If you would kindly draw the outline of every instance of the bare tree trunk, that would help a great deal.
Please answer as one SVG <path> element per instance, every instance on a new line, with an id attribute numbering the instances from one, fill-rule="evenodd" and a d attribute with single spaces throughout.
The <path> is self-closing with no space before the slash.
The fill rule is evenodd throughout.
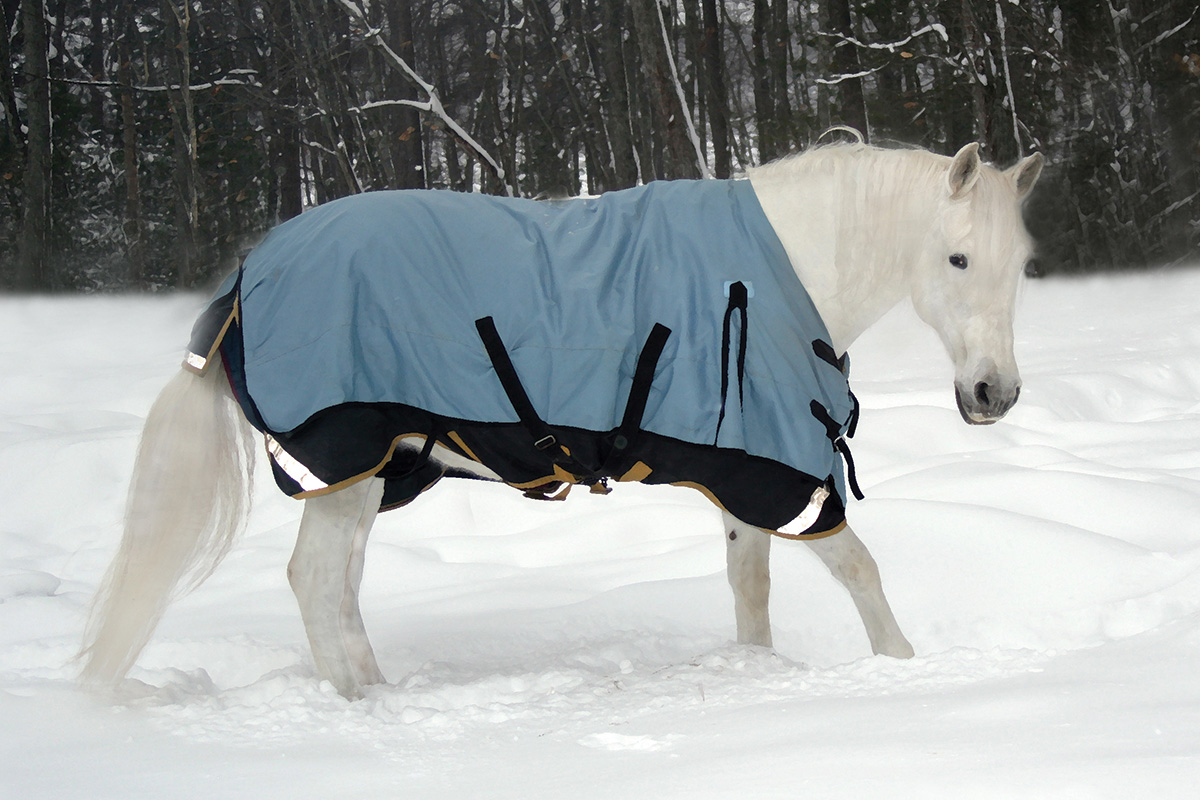
<path id="1" fill-rule="evenodd" d="M 975 140 L 981 143 L 987 152 L 993 137 L 993 118 L 988 87 L 990 80 L 987 64 L 986 45 L 980 26 L 980 20 L 976 15 L 972 6 L 972 0 L 961 0 L 961 22 L 965 36 L 964 41 L 966 48 L 966 61 L 971 71 L 971 91 Z"/>
<path id="2" fill-rule="evenodd" d="M 896 55 L 892 53 L 893 63 L 877 73 L 878 91 L 873 108 L 872 122 L 876 135 L 908 141 L 911 137 L 907 128 L 905 104 L 911 98 L 904 90 L 904 70 Z M 908 28 L 910 21 L 906 15 L 896 14 L 893 9 L 883 7 L 870 18 L 884 41 L 899 41 Z"/>
<path id="3" fill-rule="evenodd" d="M 164 0 L 166 21 L 169 34 L 169 58 L 174 67 L 169 72 L 169 102 L 171 112 L 175 159 L 176 219 L 177 236 L 176 249 L 176 284 L 181 287 L 192 287 L 196 278 L 198 264 L 199 232 L 199 181 L 197 157 L 198 140 L 191 85 L 191 60 L 189 36 L 192 16 L 191 0 Z"/>
<path id="4" fill-rule="evenodd" d="M 638 178 L 638 168 L 634 153 L 629 85 L 626 70 L 625 44 L 622 33 L 625 29 L 623 3 L 602 0 L 598 7 L 609 16 L 600 29 L 601 43 L 600 54 L 607 79 L 603 85 L 610 92 L 611 100 L 607 105 L 608 115 L 607 133 L 612 156 L 613 182 L 606 189 L 617 189 L 635 186 Z"/>
<path id="5" fill-rule="evenodd" d="M 703 45 L 704 28 L 702 22 L 702 9 L 700 4 L 693 2 L 684 2 L 683 7 L 684 16 L 683 35 L 685 56 L 692 69 L 688 80 L 684 83 L 686 106 L 691 111 L 703 158 L 708 163 L 708 138 L 706 130 L 706 122 L 707 118 L 704 83 L 704 73 L 700 55 Z"/>
<path id="6" fill-rule="evenodd" d="M 828 129 L 831 124 L 831 98 L 834 88 L 826 81 L 831 73 L 832 55 L 832 42 L 829 36 L 825 35 L 830 29 L 828 4 L 823 1 L 815 3 L 816 28 L 817 76 L 815 81 L 816 89 L 816 109 L 818 133 Z"/>
<path id="7" fill-rule="evenodd" d="M 122 4 L 122 32 L 117 42 L 119 101 L 121 116 L 125 196 L 125 211 L 122 223 L 128 263 L 127 281 L 130 286 L 140 286 L 145 278 L 145 254 L 143 225 L 140 200 L 140 186 L 136 118 L 132 87 L 133 81 L 131 58 L 133 40 L 136 31 L 133 19 L 133 0 L 124 0 Z"/>
<path id="8" fill-rule="evenodd" d="M 352 166 L 342 119 L 345 104 L 337 103 L 337 76 L 329 74 L 335 69 L 335 62 L 328 50 L 326 13 L 334 13 L 323 5 L 318 6 L 315 0 L 293 0 L 301 6 L 291 11 L 296 24 L 298 51 L 316 107 L 316 122 L 324 138 L 327 151 L 322 159 L 314 152 L 314 158 L 322 163 L 321 202 L 363 191 L 363 187 Z M 327 160 L 332 160 L 336 173 L 328 168 Z"/>
<path id="9" fill-rule="evenodd" d="M 103 5 L 97 2 L 92 5 L 89 34 L 91 39 L 88 57 L 88 71 L 91 79 L 98 82 L 103 81 L 105 77 L 104 46 L 105 37 Z M 105 129 L 105 93 L 102 87 L 93 87 L 90 96 L 89 110 L 94 130 L 99 141 L 107 141 Z"/>
<path id="10" fill-rule="evenodd" d="M 591 129 L 594 117 L 592 106 L 579 90 L 581 82 L 570 53 L 574 38 L 569 16 L 564 17 L 564 27 L 558 28 L 553 6 L 546 0 L 535 0 L 526 4 L 527 20 L 536 21 L 541 57 L 547 65 L 551 65 L 576 121 L 574 125 L 564 124 L 567 108 L 552 117 L 542 114 L 539 121 L 544 132 L 540 137 L 527 130 L 523 132 L 527 142 L 538 142 L 537 146 L 548 151 L 535 156 L 534 174 L 536 178 L 535 191 L 569 195 L 578 193 L 578 171 L 573 164 L 580 143 L 590 153 L 594 145 Z M 566 15 L 570 5 L 562 5 L 562 11 Z M 527 145 L 527 150 L 534 154 L 536 147 Z"/>
<path id="11" fill-rule="evenodd" d="M 1196 80 L 1200 71 L 1200 60 L 1194 56 L 1185 64 L 1183 56 L 1163 38 L 1155 45 L 1143 46 L 1147 59 L 1146 72 L 1151 75 L 1146 85 L 1150 88 L 1153 112 L 1156 120 L 1155 130 L 1165 130 L 1165 135 L 1157 136 L 1155 144 L 1160 150 L 1172 202 L 1165 213 L 1164 227 L 1168 246 L 1171 252 L 1182 254 L 1192 252 L 1196 249 L 1189 240 L 1189 228 L 1197 238 L 1195 245 L 1200 247 L 1200 150 L 1197 146 L 1196 131 L 1200 126 L 1200 105 L 1195 102 L 1200 89 L 1200 81 Z M 1181 2 L 1177 18 L 1182 22 L 1187 11 L 1186 5 Z M 1140 2 L 1137 6 L 1143 21 L 1150 12 Z M 1167 25 L 1175 26 L 1175 19 L 1167 18 Z"/>
<path id="12" fill-rule="evenodd" d="M 276 213 L 278 221 L 285 221 L 299 215 L 303 209 L 303 187 L 301 141 L 302 126 L 298 115 L 300 61 L 297 50 L 301 47 L 295 27 L 292 0 L 267 0 L 264 5 L 274 36 L 267 67 L 273 77 L 272 83 L 278 87 L 274 105 L 269 109 L 271 154 L 278 190 Z"/>
<path id="13" fill-rule="evenodd" d="M 788 21 L 787 0 L 772 0 L 771 17 L 768 29 L 768 41 L 769 49 L 767 53 L 770 74 L 773 111 L 774 143 L 778 155 L 782 155 L 791 149 L 794 140 L 791 105 L 789 95 L 789 64 L 791 51 Z"/>
<path id="14" fill-rule="evenodd" d="M 772 99 L 768 52 L 770 5 L 770 0 L 754 0 L 751 42 L 753 55 L 752 68 L 753 77 L 755 118 L 758 134 L 759 161 L 764 163 L 774 159 L 778 155 L 775 132 L 774 106 Z"/>
<path id="15" fill-rule="evenodd" d="M 864 136 L 868 136 L 868 121 L 861 77 L 856 77 L 862 71 L 856 46 L 846 39 L 853 38 L 853 27 L 848 0 L 825 0 L 828 9 L 830 32 L 836 35 L 832 52 L 830 68 L 837 83 L 838 104 L 830 110 L 830 122 L 848 125 L 860 131 Z"/>
<path id="16" fill-rule="evenodd" d="M 27 128 L 25 169 L 23 179 L 25 203 L 15 283 L 18 290 L 33 291 L 51 288 L 51 271 L 49 263 L 49 238 L 51 191 L 51 116 L 48 65 L 49 47 L 44 0 L 24 0 L 22 7 L 22 30 L 24 38 Z"/>
<path id="17" fill-rule="evenodd" d="M 421 189 L 427 186 L 423 155 L 422 134 L 420 112 L 411 106 L 398 109 L 397 117 L 398 143 L 395 152 L 396 188 L 407 189 Z M 397 54 L 416 70 L 418 66 L 415 59 L 413 20 L 411 0 L 394 0 L 386 6 Z M 392 73 L 394 90 L 401 99 L 418 100 L 418 89 L 409 81 L 396 80 L 397 76 Z"/>
<path id="18" fill-rule="evenodd" d="M 728 99 L 726 90 L 721 27 L 717 11 L 717 0 L 703 0 L 704 43 L 703 48 L 703 70 L 705 78 L 706 102 L 712 134 L 714 157 L 714 174 L 717 179 L 729 178 L 731 174 L 731 161 Z"/>
<path id="19" fill-rule="evenodd" d="M 686 114 L 677 91 L 666 50 L 655 0 L 632 0 L 633 21 L 642 55 L 641 63 L 647 86 L 656 127 L 664 137 L 664 173 L 671 178 L 700 178 L 696 151 L 688 136 Z"/>
<path id="20" fill-rule="evenodd" d="M 612 152 L 612 138 L 610 128 L 613 119 L 604 113 L 604 95 L 600 84 L 602 72 L 597 51 L 601 37 L 593 32 L 594 26 L 599 20 L 598 13 L 592 10 L 594 3 L 588 3 L 583 0 L 572 0 L 565 8 L 570 10 L 567 27 L 571 31 L 572 41 L 578 53 L 579 70 L 593 82 L 594 89 L 587 98 L 587 109 L 591 121 L 584 132 L 584 163 L 586 167 L 587 184 L 583 188 L 590 194 L 597 194 L 605 187 L 614 185 L 616 181 Z"/>
<path id="21" fill-rule="evenodd" d="M 10 20 L 7 7 L 9 3 L 0 5 L 0 25 L 3 25 L 3 35 L 0 35 L 0 101 L 3 105 L 5 134 L 8 144 L 15 150 L 20 150 L 23 144 L 19 122 L 20 118 L 16 99 L 13 75 L 13 64 L 8 33 L 13 28 L 13 20 Z"/>

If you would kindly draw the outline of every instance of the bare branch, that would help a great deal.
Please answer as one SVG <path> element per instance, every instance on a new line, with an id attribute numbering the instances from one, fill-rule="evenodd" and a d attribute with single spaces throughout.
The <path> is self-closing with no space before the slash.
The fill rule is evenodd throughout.
<path id="1" fill-rule="evenodd" d="M 390 64 L 399 70 L 425 92 L 429 99 L 423 104 L 412 101 L 394 101 L 399 105 L 409 105 L 426 110 L 438 116 L 451 131 L 474 151 L 494 172 L 504 186 L 507 196 L 514 196 L 513 188 L 508 181 L 504 170 L 497 160 L 446 112 L 434 87 L 413 70 L 405 60 L 389 47 L 382 37 L 378 28 L 370 26 L 362 9 L 352 0 L 331 0 L 341 5 L 352 18 L 364 31 L 364 39 L 384 54 Z"/>
<path id="2" fill-rule="evenodd" d="M 880 71 L 882 67 L 875 68 L 847 74 L 841 74 L 831 78 L 818 78 L 813 82 L 824 85 L 836 85 L 844 81 L 865 77 Z"/>
<path id="3" fill-rule="evenodd" d="M 939 23 L 931 23 L 911 34 L 902 40 L 886 43 L 864 43 L 850 36 L 834 32 L 821 32 L 821 35 L 851 44 L 862 49 L 884 50 L 893 54 L 897 49 L 906 45 L 918 37 L 931 32 L 937 33 L 945 42 L 949 42 L 949 36 L 944 26 Z"/>

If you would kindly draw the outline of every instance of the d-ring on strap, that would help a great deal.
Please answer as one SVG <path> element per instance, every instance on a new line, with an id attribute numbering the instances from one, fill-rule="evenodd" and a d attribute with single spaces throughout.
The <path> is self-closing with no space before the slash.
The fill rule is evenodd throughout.
<path id="1" fill-rule="evenodd" d="M 580 479 L 584 483 L 589 485 L 599 480 L 595 473 L 570 455 L 566 448 L 559 444 L 551 429 L 539 416 L 527 395 L 495 325 L 493 317 L 489 316 L 476 320 L 477 330 L 504 390 L 519 419 L 532 436 L 535 448 L 546 453 L 553 462 Z"/>

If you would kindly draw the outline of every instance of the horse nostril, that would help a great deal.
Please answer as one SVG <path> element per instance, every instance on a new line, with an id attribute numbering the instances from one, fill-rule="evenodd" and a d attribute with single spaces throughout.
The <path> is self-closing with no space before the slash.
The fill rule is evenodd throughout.
<path id="1" fill-rule="evenodd" d="M 980 381 L 974 386 L 974 395 L 976 400 L 982 405 L 987 405 L 989 401 L 988 398 L 988 393 L 989 385 L 985 382 Z"/>
<path id="2" fill-rule="evenodd" d="M 1013 400 L 1014 405 L 1019 399 L 1021 391 L 1021 387 L 1019 385 L 1015 390 Z"/>

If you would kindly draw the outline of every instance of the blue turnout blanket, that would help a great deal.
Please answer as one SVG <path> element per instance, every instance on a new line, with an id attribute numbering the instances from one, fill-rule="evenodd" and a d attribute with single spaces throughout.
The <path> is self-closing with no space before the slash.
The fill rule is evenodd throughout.
<path id="1" fill-rule="evenodd" d="M 219 348 L 238 399 L 252 424 L 265 433 L 280 488 L 303 498 L 373 474 L 388 479 L 385 508 L 405 503 L 443 475 L 427 457 L 434 441 L 486 466 L 512 484 L 542 496 L 565 482 L 602 486 L 609 479 L 691 485 L 746 522 L 793 537 L 829 534 L 844 522 L 843 436 L 857 409 L 829 336 L 747 181 L 662 181 L 589 199 L 543 202 L 439 191 L 389 191 L 357 195 L 319 206 L 277 227 L 245 260 L 196 325 L 186 365 L 202 372 Z M 400 437 L 426 436 L 424 452 L 396 446 Z"/>

